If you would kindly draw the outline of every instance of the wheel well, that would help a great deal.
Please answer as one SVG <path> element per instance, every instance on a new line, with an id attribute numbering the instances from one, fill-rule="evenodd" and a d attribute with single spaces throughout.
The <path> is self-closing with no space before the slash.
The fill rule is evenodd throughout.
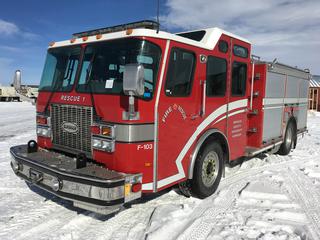
<path id="1" fill-rule="evenodd" d="M 225 137 L 226 136 L 224 136 L 217 132 L 218 133 L 214 133 L 207 138 L 203 143 L 201 147 L 199 152 L 202 151 L 206 144 L 210 143 L 208 142 L 212 142 L 216 141 L 219 142 L 222 148 L 224 155 L 224 159 L 225 163 L 228 163 L 229 161 L 229 148 L 228 143 Z"/>
<path id="2" fill-rule="evenodd" d="M 191 160 L 189 165 L 188 178 L 188 179 L 192 179 L 193 175 L 193 171 L 195 163 L 197 156 L 209 142 L 217 141 L 221 145 L 224 155 L 224 162 L 227 163 L 229 162 L 229 148 L 228 141 L 226 137 L 223 133 L 216 129 L 210 129 L 205 133 L 201 136 L 192 155 Z"/>

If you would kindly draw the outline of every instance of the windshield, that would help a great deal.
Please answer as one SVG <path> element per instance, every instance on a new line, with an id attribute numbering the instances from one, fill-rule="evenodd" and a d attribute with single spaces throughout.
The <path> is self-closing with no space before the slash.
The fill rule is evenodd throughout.
<path id="1" fill-rule="evenodd" d="M 75 77 L 77 69 L 79 62 L 79 60 L 81 49 L 78 45 L 77 47 L 69 47 L 57 48 L 49 49 L 48 52 L 40 84 L 39 91 L 71 91 L 75 81 Z"/>
<path id="2" fill-rule="evenodd" d="M 85 51 L 80 77 L 77 88 L 77 92 L 86 92 L 110 94 L 123 94 L 123 74 L 125 65 L 131 63 L 139 63 L 144 66 L 145 90 L 144 98 L 152 98 L 155 86 L 161 53 L 160 48 L 148 41 L 136 39 L 123 39 L 119 40 L 111 41 L 90 45 L 88 45 Z"/>

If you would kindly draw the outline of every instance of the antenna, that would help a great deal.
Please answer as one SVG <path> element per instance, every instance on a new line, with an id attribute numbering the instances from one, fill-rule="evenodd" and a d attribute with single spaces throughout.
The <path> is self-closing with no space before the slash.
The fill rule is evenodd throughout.
<path id="1" fill-rule="evenodd" d="M 159 19 L 160 5 L 160 0 L 157 0 L 157 22 L 158 24 L 157 33 L 159 33 L 160 25 Z"/>
<path id="2" fill-rule="evenodd" d="M 277 62 L 277 59 L 276 57 L 270 65 L 270 66 L 272 70 Z"/>

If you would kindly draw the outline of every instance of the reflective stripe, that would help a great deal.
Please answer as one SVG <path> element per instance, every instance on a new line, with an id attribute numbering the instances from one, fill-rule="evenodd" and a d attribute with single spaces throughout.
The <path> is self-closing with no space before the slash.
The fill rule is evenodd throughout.
<path id="1" fill-rule="evenodd" d="M 306 98 L 264 98 L 263 101 L 263 105 L 269 105 L 286 104 L 290 104 L 307 103 L 308 99 Z"/>
<path id="2" fill-rule="evenodd" d="M 242 113 L 246 111 L 246 109 L 241 109 L 243 110 L 240 110 L 233 112 L 229 114 L 228 113 L 228 117 L 236 115 Z M 223 116 L 216 121 L 215 124 L 225 119 L 227 115 L 225 115 Z"/>

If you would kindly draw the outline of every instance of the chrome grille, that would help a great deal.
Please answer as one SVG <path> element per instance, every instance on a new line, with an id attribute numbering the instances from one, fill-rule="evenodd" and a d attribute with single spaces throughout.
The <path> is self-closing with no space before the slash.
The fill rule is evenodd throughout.
<path id="1" fill-rule="evenodd" d="M 91 134 L 92 112 L 92 108 L 90 107 L 70 105 L 61 105 L 53 104 L 51 111 L 51 123 L 52 129 L 53 143 L 59 147 L 75 150 L 82 152 L 91 153 Z"/>

